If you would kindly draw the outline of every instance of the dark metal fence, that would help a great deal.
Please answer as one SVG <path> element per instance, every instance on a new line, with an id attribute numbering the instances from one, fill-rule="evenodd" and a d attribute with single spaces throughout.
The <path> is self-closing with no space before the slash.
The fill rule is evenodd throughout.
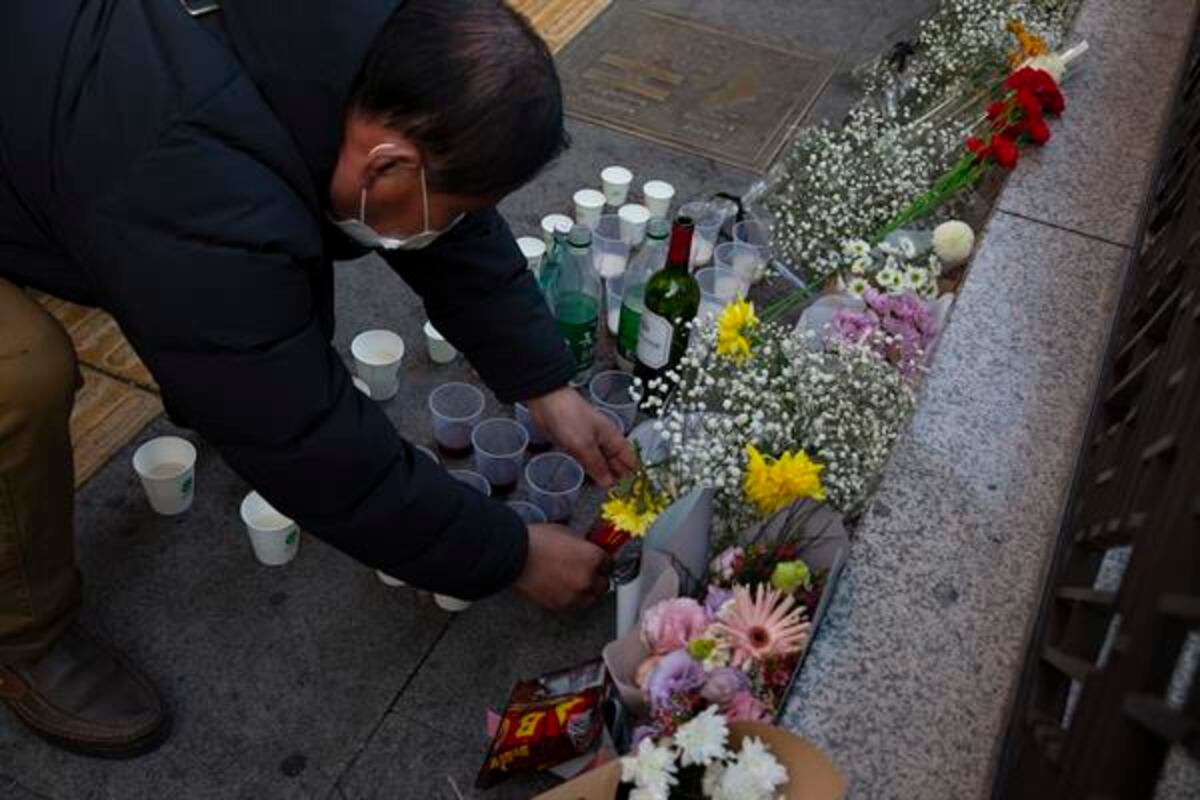
<path id="1" fill-rule="evenodd" d="M 995 787 L 995 798 L 1153 798 L 1169 754 L 1200 772 L 1200 682 L 1195 665 L 1200 658 L 1200 36 L 1196 36 L 1184 71 L 1164 151 L 1127 278 L 1121 305 L 1013 711 Z M 1192 785 L 1182 796 L 1200 798 L 1200 785 Z"/>

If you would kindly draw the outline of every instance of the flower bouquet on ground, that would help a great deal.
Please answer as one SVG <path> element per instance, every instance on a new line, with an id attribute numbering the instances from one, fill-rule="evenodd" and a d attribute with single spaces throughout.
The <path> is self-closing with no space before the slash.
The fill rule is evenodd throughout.
<path id="1" fill-rule="evenodd" d="M 731 722 L 712 708 L 681 727 L 674 737 L 658 740 L 644 739 L 633 754 L 594 771 L 541 796 L 536 800 L 776 800 L 835 800 L 845 795 L 846 781 L 824 754 L 808 742 L 784 730 L 757 723 Z"/>
<path id="2" fill-rule="evenodd" d="M 839 517 L 826 507 L 800 501 L 744 532 L 738 543 L 721 551 L 711 563 L 705 590 L 697 600 L 671 591 L 679 584 L 669 564 L 662 564 L 653 588 L 643 599 L 636 629 L 606 646 L 603 657 L 623 704 L 633 718 L 631 738 L 634 744 L 647 737 L 671 736 L 680 725 L 713 706 L 733 720 L 766 722 L 778 718 L 847 555 L 848 541 Z M 620 750 L 626 736 L 619 730 L 614 734 Z"/>

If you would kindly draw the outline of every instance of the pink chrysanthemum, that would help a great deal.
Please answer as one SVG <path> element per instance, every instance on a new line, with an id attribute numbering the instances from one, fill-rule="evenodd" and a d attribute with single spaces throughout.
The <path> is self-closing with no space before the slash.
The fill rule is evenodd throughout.
<path id="1" fill-rule="evenodd" d="M 798 607 L 793 598 L 759 583 L 754 595 L 744 586 L 734 587 L 734 605 L 726 611 L 721 622 L 716 625 L 718 632 L 728 638 L 733 650 L 733 665 L 739 667 L 749 661 L 760 661 L 768 657 L 790 655 L 800 650 L 808 640 L 810 629 L 803 607 Z"/>

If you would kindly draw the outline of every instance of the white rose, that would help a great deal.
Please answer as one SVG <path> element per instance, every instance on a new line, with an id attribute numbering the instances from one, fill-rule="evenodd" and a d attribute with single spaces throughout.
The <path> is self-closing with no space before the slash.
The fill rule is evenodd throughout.
<path id="1" fill-rule="evenodd" d="M 935 228 L 933 235 L 933 247 L 936 254 L 946 267 L 954 267 L 965 263 L 970 257 L 974 247 L 975 235 L 970 226 L 960 221 L 948 221 Z"/>

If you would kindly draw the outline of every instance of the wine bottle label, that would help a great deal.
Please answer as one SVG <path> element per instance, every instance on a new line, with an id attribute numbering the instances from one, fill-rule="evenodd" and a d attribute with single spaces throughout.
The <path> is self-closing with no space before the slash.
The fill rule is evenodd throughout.
<path id="1" fill-rule="evenodd" d="M 637 358 L 647 369 L 658 370 L 664 368 L 669 363 L 674 335 L 673 325 L 666 319 L 647 308 L 641 314 L 637 352 Z"/>

